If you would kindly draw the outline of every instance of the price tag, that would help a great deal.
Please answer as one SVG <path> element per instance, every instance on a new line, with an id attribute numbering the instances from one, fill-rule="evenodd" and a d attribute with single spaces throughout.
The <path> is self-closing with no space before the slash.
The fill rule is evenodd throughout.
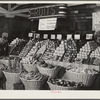
<path id="1" fill-rule="evenodd" d="M 51 39 L 55 39 L 55 35 L 53 33 L 51 36 Z"/>
<path id="2" fill-rule="evenodd" d="M 40 34 L 36 34 L 36 38 L 40 38 Z"/>
<path id="3" fill-rule="evenodd" d="M 70 35 L 69 33 L 67 36 L 67 39 L 71 39 L 72 37 L 71 33 Z"/>
<path id="4" fill-rule="evenodd" d="M 74 37 L 74 39 L 79 40 L 80 38 L 80 34 L 75 34 Z"/>
<path id="5" fill-rule="evenodd" d="M 44 39 L 47 39 L 48 38 L 48 34 L 44 34 Z"/>
<path id="6" fill-rule="evenodd" d="M 33 37 L 33 33 L 29 33 L 28 36 L 28 37 L 32 38 L 30 37 Z"/>
<path id="7" fill-rule="evenodd" d="M 86 34 L 86 38 L 87 40 L 92 39 L 93 35 L 94 34 Z"/>
<path id="8" fill-rule="evenodd" d="M 60 33 L 58 36 L 57 34 L 57 39 L 60 40 L 62 39 L 62 35 Z"/>

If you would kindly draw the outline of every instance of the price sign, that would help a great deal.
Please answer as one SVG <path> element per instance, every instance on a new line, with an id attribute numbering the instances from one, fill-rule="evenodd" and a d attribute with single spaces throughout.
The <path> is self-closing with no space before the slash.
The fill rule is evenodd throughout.
<path id="1" fill-rule="evenodd" d="M 32 38 L 30 37 L 33 37 L 33 33 L 29 33 L 28 36 L 28 37 Z"/>
<path id="2" fill-rule="evenodd" d="M 74 39 L 79 40 L 80 38 L 80 34 L 75 34 L 74 37 Z"/>
<path id="3" fill-rule="evenodd" d="M 47 39 L 48 38 L 48 34 L 44 34 L 44 39 Z"/>
<path id="4" fill-rule="evenodd" d="M 67 35 L 67 39 L 69 39 L 73 37 L 71 36 L 73 35 L 69 34 Z"/>
<path id="5" fill-rule="evenodd" d="M 57 34 L 57 39 L 60 40 L 62 39 L 62 35 L 60 33 L 58 36 Z"/>
<path id="6" fill-rule="evenodd" d="M 53 33 L 51 36 L 51 39 L 55 39 L 55 35 Z"/>
<path id="7" fill-rule="evenodd" d="M 40 38 L 40 34 L 36 34 L 36 38 Z"/>
<path id="8" fill-rule="evenodd" d="M 93 35 L 94 34 L 86 34 L 86 38 L 87 40 L 92 39 Z"/>

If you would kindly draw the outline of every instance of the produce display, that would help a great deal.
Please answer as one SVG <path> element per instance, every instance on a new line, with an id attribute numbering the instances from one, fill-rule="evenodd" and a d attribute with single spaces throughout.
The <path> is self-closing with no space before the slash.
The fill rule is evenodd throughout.
<path id="1" fill-rule="evenodd" d="M 72 72 L 80 73 L 87 74 L 97 74 L 98 72 L 93 69 L 91 69 L 83 67 L 70 67 L 68 70 Z"/>
<path id="2" fill-rule="evenodd" d="M 65 48 L 65 52 L 63 58 L 63 60 L 61 61 L 66 62 L 74 62 L 75 58 L 77 54 L 77 48 L 75 43 L 73 39 L 69 39 L 64 41 Z"/>
<path id="3" fill-rule="evenodd" d="M 39 60 L 37 63 L 39 67 L 50 68 L 50 69 L 56 67 L 50 64 L 48 64 L 43 60 Z"/>
<path id="4" fill-rule="evenodd" d="M 15 47 L 10 53 L 10 55 L 19 55 L 19 54 L 24 47 L 26 43 L 26 41 L 22 39 L 21 38 Z"/>
<path id="5" fill-rule="evenodd" d="M 45 76 L 41 74 L 38 72 L 38 73 L 33 71 L 31 72 L 22 71 L 20 74 L 20 77 L 25 79 L 28 80 L 39 80 L 37 81 L 42 80 L 46 77 Z"/>
<path id="6" fill-rule="evenodd" d="M 91 52 L 95 50 L 98 46 L 94 41 L 90 41 L 92 42 L 88 42 L 82 47 L 77 55 L 76 59 L 88 59 L 90 56 Z"/>
<path id="7" fill-rule="evenodd" d="M 80 82 L 78 83 L 72 81 L 72 82 L 67 80 L 57 79 L 51 78 L 47 81 L 55 85 L 66 87 L 84 87 L 83 83 Z"/>
<path id="8" fill-rule="evenodd" d="M 55 49 L 59 46 L 59 42 L 58 41 L 54 41 L 48 40 L 46 44 L 46 50 L 44 54 L 43 55 L 42 59 L 47 60 L 54 60 L 54 55 Z"/>
<path id="9" fill-rule="evenodd" d="M 29 41 L 25 46 L 21 52 L 20 51 L 19 57 L 25 57 L 31 49 L 35 44 L 35 40 L 33 39 L 34 40 L 29 40 Z"/>

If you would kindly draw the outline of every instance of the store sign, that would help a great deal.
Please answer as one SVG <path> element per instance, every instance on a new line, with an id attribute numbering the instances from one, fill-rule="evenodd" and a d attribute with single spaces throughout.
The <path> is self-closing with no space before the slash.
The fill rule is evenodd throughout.
<path id="1" fill-rule="evenodd" d="M 31 19 L 36 18 L 40 18 L 53 16 L 57 15 L 58 16 L 65 16 L 66 14 L 66 12 L 67 6 L 63 4 L 64 5 L 55 5 L 40 7 L 31 9 L 29 12 L 30 14 L 30 18 L 29 16 L 30 19 L 33 18 Z"/>
<path id="2" fill-rule="evenodd" d="M 100 30 L 100 12 L 96 12 L 92 14 L 92 30 L 95 31 Z"/>
<path id="3" fill-rule="evenodd" d="M 55 30 L 56 26 L 57 18 L 49 18 L 45 19 L 39 19 L 39 30 Z"/>

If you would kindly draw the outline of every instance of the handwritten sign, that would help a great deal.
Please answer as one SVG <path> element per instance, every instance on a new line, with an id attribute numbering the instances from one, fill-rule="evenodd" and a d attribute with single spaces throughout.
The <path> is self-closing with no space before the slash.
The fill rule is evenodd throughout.
<path id="1" fill-rule="evenodd" d="M 79 40 L 80 38 L 80 34 L 75 34 L 74 37 L 74 39 Z"/>
<path id="2" fill-rule="evenodd" d="M 86 38 L 87 40 L 92 39 L 93 35 L 94 34 L 86 34 Z"/>
<path id="3" fill-rule="evenodd" d="M 36 34 L 36 38 L 40 38 L 40 34 Z"/>
<path id="4" fill-rule="evenodd" d="M 33 37 L 33 33 L 29 33 L 28 36 L 28 37 L 32 38 L 30 37 Z"/>
<path id="5" fill-rule="evenodd" d="M 55 35 L 53 33 L 51 36 L 51 39 L 55 39 Z"/>
<path id="6" fill-rule="evenodd" d="M 67 39 L 69 39 L 73 37 L 71 36 L 73 35 L 69 34 L 67 35 Z"/>
<path id="7" fill-rule="evenodd" d="M 62 35 L 60 33 L 58 36 L 57 34 L 57 39 L 60 40 L 62 39 Z"/>
<path id="8" fill-rule="evenodd" d="M 48 34 L 44 34 L 44 39 L 47 39 L 48 38 Z"/>
<path id="9" fill-rule="evenodd" d="M 92 30 L 94 31 L 97 30 L 95 31 L 100 30 L 100 12 L 96 12 L 92 14 Z"/>
<path id="10" fill-rule="evenodd" d="M 49 18 L 45 19 L 39 19 L 39 30 L 55 30 L 56 26 L 57 18 Z"/>

